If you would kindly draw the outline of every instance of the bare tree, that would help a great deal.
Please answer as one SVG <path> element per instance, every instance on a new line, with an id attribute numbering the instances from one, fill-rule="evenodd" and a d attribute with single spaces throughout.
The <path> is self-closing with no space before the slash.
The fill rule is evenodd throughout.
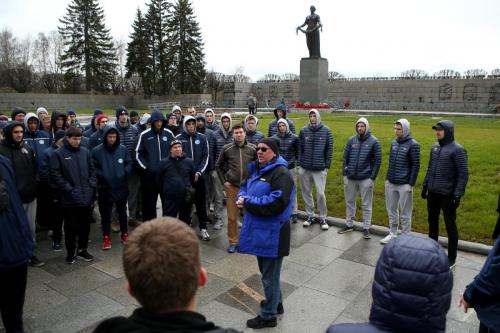
<path id="1" fill-rule="evenodd" d="M 111 84 L 113 93 L 115 94 L 119 94 L 125 91 L 125 76 L 126 68 L 125 70 L 126 56 L 126 51 L 127 43 L 121 39 L 114 39 L 113 43 L 115 47 L 116 59 L 117 59 L 114 79 Z"/>
<path id="2" fill-rule="evenodd" d="M 415 69 L 412 69 L 402 72 L 400 76 L 403 78 L 408 79 L 420 79 L 427 78 L 428 76 L 427 72 L 423 71 L 425 70 Z"/>
<path id="3" fill-rule="evenodd" d="M 263 79 L 262 80 L 262 81 L 267 82 L 279 82 L 280 80 L 280 75 L 276 74 L 265 74 Z"/>
<path id="4" fill-rule="evenodd" d="M 490 76 L 495 78 L 499 78 L 500 76 L 500 68 L 496 68 L 498 69 L 493 69 L 491 72 Z"/>
<path id="5" fill-rule="evenodd" d="M 440 79 L 458 78 L 462 77 L 461 76 L 460 72 L 450 69 L 443 69 L 433 74 L 434 77 Z"/>
<path id="6" fill-rule="evenodd" d="M 482 69 L 469 69 L 463 73 L 463 76 L 466 78 L 472 79 L 473 78 L 484 78 L 487 74 L 486 70 Z"/>
<path id="7" fill-rule="evenodd" d="M 217 99 L 217 94 L 222 88 L 225 81 L 225 74 L 211 70 L 207 72 L 205 79 L 205 86 L 210 92 L 215 105 L 216 105 Z"/>
<path id="8" fill-rule="evenodd" d="M 329 73 L 328 71 L 328 81 L 332 81 L 345 78 L 346 77 L 342 74 L 338 72 L 334 71 L 330 71 Z"/>
<path id="9" fill-rule="evenodd" d="M 300 76 L 296 74 L 292 73 L 285 73 L 280 76 L 280 80 L 283 81 L 290 81 L 295 82 L 300 80 Z"/>

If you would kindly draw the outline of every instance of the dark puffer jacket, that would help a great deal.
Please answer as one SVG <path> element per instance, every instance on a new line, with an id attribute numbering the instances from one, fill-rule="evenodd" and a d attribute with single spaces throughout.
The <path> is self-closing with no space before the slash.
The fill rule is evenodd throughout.
<path id="1" fill-rule="evenodd" d="M 120 137 L 120 144 L 126 147 L 128 154 L 132 159 L 135 155 L 135 147 L 137 142 L 138 132 L 137 128 L 130 123 L 130 121 L 127 122 L 126 126 L 122 127 L 117 120 L 113 126 L 118 130 Z"/>
<path id="2" fill-rule="evenodd" d="M 375 180 L 378 174 L 381 164 L 382 156 L 380 144 L 377 138 L 372 135 L 369 126 L 368 121 L 364 118 L 360 118 L 356 123 L 356 125 L 361 122 L 366 125 L 366 131 L 363 137 L 356 135 L 350 138 L 344 148 L 343 165 L 343 175 L 350 179 L 357 180 L 361 180 L 369 178 Z"/>
<path id="3" fill-rule="evenodd" d="M 54 151 L 51 157 L 50 166 L 50 178 L 56 190 L 56 195 L 62 207 L 81 207 L 90 206 L 95 198 L 96 183 L 95 170 L 92 163 L 90 151 L 83 147 L 73 148 L 65 139 L 62 147 Z"/>
<path id="4" fill-rule="evenodd" d="M 258 120 L 258 118 L 253 115 L 247 115 L 245 118 L 244 122 L 244 126 L 246 130 L 246 138 L 247 142 L 257 145 L 260 140 L 264 138 L 264 134 L 257 130 Z M 255 130 L 250 130 L 248 129 L 247 124 L 248 120 L 250 119 L 253 118 L 256 124 L 256 126 Z"/>
<path id="5" fill-rule="evenodd" d="M 186 156 L 190 158 L 194 161 L 195 167 L 195 171 L 200 174 L 204 174 L 207 168 L 209 161 L 209 146 L 207 138 L 202 134 L 195 131 L 192 135 L 188 134 L 186 128 L 186 123 L 189 121 L 195 121 L 195 118 L 191 116 L 185 116 L 183 126 L 183 131 L 175 138 L 182 142 L 182 149 Z"/>
<path id="6" fill-rule="evenodd" d="M 64 112 L 54 111 L 51 116 L 51 122 L 50 127 L 48 132 L 50 140 L 50 144 L 52 144 L 54 140 L 55 134 L 55 132 L 59 129 L 66 130 L 67 128 L 67 116 Z M 57 128 L 56 125 L 56 121 L 58 117 L 63 117 L 63 124 L 61 128 Z"/>
<path id="7" fill-rule="evenodd" d="M 103 142 L 103 138 L 104 130 L 102 129 L 100 129 L 96 131 L 90 136 L 89 143 L 89 150 L 91 150 L 93 149 Z"/>
<path id="8" fill-rule="evenodd" d="M 396 123 L 401 124 L 403 131 L 403 137 L 393 140 L 390 150 L 389 164 L 387 174 L 387 179 L 390 183 L 400 185 L 405 184 L 409 184 L 410 186 L 414 186 L 417 179 L 420 166 L 420 144 L 410 136 L 409 123 L 406 119 L 399 119 Z"/>
<path id="9" fill-rule="evenodd" d="M 298 163 L 299 141 L 298 136 L 292 133 L 289 129 L 287 120 L 281 119 L 278 122 L 278 127 L 281 122 L 286 126 L 287 130 L 284 135 L 280 134 L 279 131 L 276 135 L 272 136 L 279 141 L 279 155 L 287 161 L 288 165 L 288 169 L 292 169 L 295 168 L 297 161 Z"/>
<path id="10" fill-rule="evenodd" d="M 193 159 L 188 158 L 184 153 L 181 157 L 177 158 L 170 155 L 166 158 L 161 160 L 159 165 L 156 180 L 161 194 L 162 192 L 165 200 L 178 200 L 184 198 L 186 189 L 186 187 L 194 185 L 193 184 L 195 172 Z"/>
<path id="11" fill-rule="evenodd" d="M 91 155 L 96 174 L 98 189 L 98 195 L 106 200 L 115 202 L 127 198 L 129 193 L 127 176 L 128 177 L 132 170 L 132 161 L 127 150 L 121 143 L 121 138 L 116 128 L 107 126 L 104 128 L 103 143 L 94 148 Z M 114 144 L 110 146 L 106 143 L 107 137 L 112 132 L 117 133 L 117 138 Z"/>
<path id="12" fill-rule="evenodd" d="M 369 324 L 343 324 L 331 326 L 327 333 L 376 333 L 381 332 L 430 333 L 444 333 L 446 329 L 446 315 L 451 305 L 451 293 L 453 285 L 453 275 L 449 268 L 448 258 L 438 243 L 431 239 L 416 236 L 402 235 L 385 246 L 377 263 L 372 290 L 373 301 L 370 314 Z"/>
<path id="13" fill-rule="evenodd" d="M 466 150 L 459 144 L 454 141 L 454 124 L 450 121 L 445 120 L 437 122 L 436 126 L 441 126 L 444 130 L 444 138 L 432 146 L 427 171 L 423 185 L 429 192 L 452 196 L 463 196 L 468 180 L 468 159 Z"/>
<path id="14" fill-rule="evenodd" d="M 274 110 L 274 113 L 275 119 L 270 122 L 268 129 L 268 137 L 272 137 L 273 135 L 277 134 L 278 130 L 277 127 L 277 123 L 279 119 L 277 114 L 278 108 Z M 295 133 L 295 127 L 294 122 L 287 118 L 287 114 L 286 110 L 282 110 L 284 113 L 284 118 L 287 122 L 289 126 L 288 126 L 290 130 L 294 135 Z"/>
<path id="15" fill-rule="evenodd" d="M 326 126 L 322 124 L 319 112 L 313 108 L 309 113 L 309 114 L 313 112 L 316 114 L 317 122 L 316 126 L 309 125 L 301 129 L 299 136 L 299 166 L 307 170 L 318 171 L 331 168 L 330 167 L 333 155 L 333 147 L 334 141 L 330 129 Z"/>
<path id="16" fill-rule="evenodd" d="M 223 150 L 224 146 L 233 142 L 233 138 L 231 129 L 232 123 L 231 117 L 229 113 L 224 113 L 221 115 L 221 119 L 226 117 L 230 120 L 230 124 L 229 131 L 225 131 L 222 125 L 213 132 L 210 138 L 209 144 L 210 150 L 210 157 L 211 155 L 210 164 L 210 169 L 213 170 L 215 169 L 215 164 L 218 160 L 219 156 Z"/>
<path id="17" fill-rule="evenodd" d="M 38 117 L 33 113 L 28 113 L 24 119 L 24 123 L 25 129 L 24 136 L 23 140 L 25 144 L 31 147 L 34 152 L 37 159 L 38 164 L 40 164 L 43 152 L 50 146 L 50 142 L 48 133 L 42 130 L 37 129 L 33 133 L 29 129 L 28 123 L 30 119 L 36 119 L 40 123 Z"/>

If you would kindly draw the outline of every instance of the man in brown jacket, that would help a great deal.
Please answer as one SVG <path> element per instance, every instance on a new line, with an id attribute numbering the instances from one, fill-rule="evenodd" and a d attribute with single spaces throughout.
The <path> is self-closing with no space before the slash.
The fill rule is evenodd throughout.
<path id="1" fill-rule="evenodd" d="M 236 204 L 236 196 L 240 189 L 240 183 L 245 180 L 248 174 L 248 163 L 256 159 L 256 149 L 255 145 L 246 142 L 245 137 L 246 135 L 245 128 L 239 124 L 232 127 L 232 130 L 234 142 L 229 144 L 225 145 L 216 163 L 216 169 L 220 179 L 224 186 L 224 190 L 226 194 L 227 201 L 226 205 L 227 209 L 228 227 L 228 235 L 229 245 L 227 249 L 228 253 L 235 253 L 239 238 L 239 234 L 237 222 L 239 210 Z"/>

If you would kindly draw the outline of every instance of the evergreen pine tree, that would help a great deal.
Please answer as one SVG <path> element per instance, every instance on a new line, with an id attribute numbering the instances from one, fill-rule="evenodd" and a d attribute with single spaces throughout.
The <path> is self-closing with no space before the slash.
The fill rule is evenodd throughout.
<path id="1" fill-rule="evenodd" d="M 173 82 L 176 92 L 183 94 L 190 93 L 201 93 L 205 75 L 205 65 L 203 49 L 203 43 L 199 27 L 190 2 L 187 0 L 179 0 L 173 5 L 172 16 L 168 23 L 169 47 L 169 59 L 172 59 L 174 68 L 173 76 L 174 82 Z"/>
<path id="2" fill-rule="evenodd" d="M 114 76 L 116 59 L 114 46 L 108 30 L 104 24 L 104 13 L 97 0 L 73 0 L 68 6 L 66 15 L 60 21 L 61 25 L 58 29 L 64 40 L 65 51 L 61 57 L 61 64 L 66 73 L 66 76 L 73 77 L 78 77 L 84 73 L 86 90 L 90 91 L 94 89 L 101 92 L 108 91 Z"/>

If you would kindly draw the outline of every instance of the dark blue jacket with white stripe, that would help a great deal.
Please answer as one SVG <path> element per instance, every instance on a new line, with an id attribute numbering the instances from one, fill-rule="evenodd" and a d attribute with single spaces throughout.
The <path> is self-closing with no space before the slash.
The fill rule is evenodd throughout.
<path id="1" fill-rule="evenodd" d="M 168 157 L 170 152 L 170 142 L 175 139 L 173 133 L 162 126 L 159 130 L 154 127 L 155 122 L 159 120 L 165 121 L 165 118 L 160 111 L 154 110 L 150 118 L 152 124 L 151 128 L 143 131 L 140 135 L 135 149 L 137 162 L 143 171 L 148 172 L 155 172 L 157 169 L 161 159 Z"/>
<path id="2" fill-rule="evenodd" d="M 403 129 L 403 137 L 393 140 L 390 149 L 389 164 L 387 174 L 387 179 L 390 183 L 398 185 L 407 184 L 414 186 L 417 179 L 420 166 L 420 146 L 417 141 L 412 138 L 409 132 L 408 123 L 400 122 Z"/>
<path id="3" fill-rule="evenodd" d="M 28 113 L 24 120 L 25 130 L 23 140 L 25 144 L 31 147 L 35 154 L 37 162 L 40 166 L 43 153 L 50 145 L 50 141 L 48 133 L 42 130 L 37 129 L 37 130 L 33 132 L 29 131 L 28 123 L 31 118 L 35 118 L 39 121 L 37 116 L 33 113 Z"/>
<path id="4" fill-rule="evenodd" d="M 200 174 L 204 174 L 207 169 L 209 162 L 209 145 L 206 136 L 202 134 L 195 131 L 192 135 L 188 134 L 186 130 L 186 122 L 190 120 L 195 122 L 195 118 L 191 116 L 184 117 L 183 130 L 176 138 L 182 142 L 182 148 L 187 157 L 191 158 L 194 162 L 195 168 L 195 172 Z"/>
<path id="5" fill-rule="evenodd" d="M 290 247 L 290 225 L 289 221 L 292 209 L 295 186 L 286 162 L 282 157 L 278 157 L 259 169 L 257 161 L 249 164 L 249 177 L 241 184 L 237 199 L 241 196 L 245 198 L 244 204 L 246 211 L 243 225 L 241 229 L 239 241 L 239 252 L 263 257 L 272 258 L 288 256 Z"/>
<path id="6" fill-rule="evenodd" d="M 445 133 L 444 138 L 432 146 L 430 153 L 430 157 L 426 175 L 423 185 L 430 192 L 450 196 L 463 196 L 468 180 L 468 159 L 466 150 L 459 144 L 454 141 L 454 127 L 452 121 L 443 120 L 435 124 L 442 127 Z"/>
<path id="7" fill-rule="evenodd" d="M 334 141 L 330 129 L 321 123 L 319 112 L 315 111 L 317 118 L 317 125 L 313 127 L 310 123 L 308 126 L 302 128 L 299 135 L 299 153 L 300 167 L 307 170 L 318 171 L 331 168 L 330 167 L 333 155 L 333 147 Z"/>
<path id="8" fill-rule="evenodd" d="M 382 156 L 380 144 L 377 138 L 373 136 L 368 127 L 364 136 L 362 137 L 356 135 L 350 138 L 344 148 L 343 165 L 343 175 L 350 179 L 357 180 L 361 180 L 369 178 L 375 180 L 378 174 L 381 164 Z"/>

